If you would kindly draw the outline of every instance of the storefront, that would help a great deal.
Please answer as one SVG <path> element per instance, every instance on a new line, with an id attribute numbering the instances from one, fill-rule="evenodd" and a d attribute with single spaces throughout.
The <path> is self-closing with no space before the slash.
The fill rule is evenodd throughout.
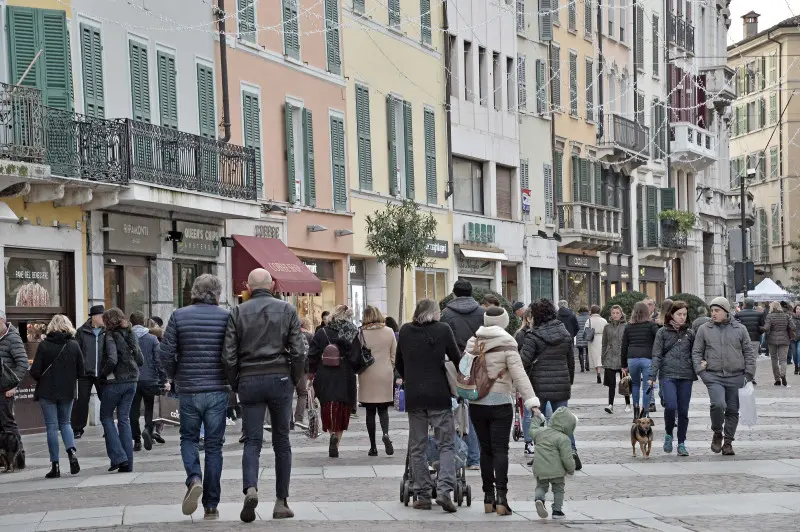
<path id="1" fill-rule="evenodd" d="M 639 291 L 645 294 L 659 303 L 664 300 L 665 296 L 666 273 L 664 267 L 639 266 Z"/>
<path id="2" fill-rule="evenodd" d="M 607 264 L 603 263 L 601 269 L 601 277 L 603 285 L 603 299 L 601 304 L 620 293 L 632 290 L 632 284 L 631 271 L 630 267 L 614 264 Z"/>
<path id="3" fill-rule="evenodd" d="M 587 306 L 600 303 L 600 265 L 598 256 L 575 255 L 559 253 L 558 257 L 559 273 L 559 286 L 560 298 L 568 302 L 571 309 L 575 310 L 582 306 Z"/>
<path id="4" fill-rule="evenodd" d="M 324 260 L 300 257 L 303 264 L 321 283 L 321 289 L 320 293 L 295 294 L 289 299 L 297 309 L 300 318 L 308 317 L 315 328 L 321 323 L 321 316 L 324 311 L 332 311 L 336 305 L 336 288 L 335 277 L 336 262 L 329 260 Z M 356 312 L 354 308 L 354 317 L 360 321 L 361 314 L 355 316 Z"/>
<path id="5" fill-rule="evenodd" d="M 529 303 L 543 298 L 554 301 L 556 292 L 554 280 L 558 265 L 557 246 L 554 240 L 537 237 L 529 237 L 527 244 L 527 262 L 529 266 L 530 284 L 530 300 L 522 302 Z"/>
<path id="6" fill-rule="evenodd" d="M 452 291 L 448 279 L 448 272 L 446 268 L 438 267 L 438 263 L 445 263 L 449 258 L 449 243 L 445 240 L 433 240 L 427 244 L 426 251 L 427 257 L 433 260 L 431 266 L 427 268 L 420 268 L 416 269 L 414 282 L 415 292 L 415 303 L 423 299 L 430 299 L 439 301 L 445 297 Z"/>
<path id="7" fill-rule="evenodd" d="M 221 231 L 220 226 L 181 221 L 174 221 L 174 230 L 181 235 L 180 242 L 174 242 L 173 279 L 173 304 L 176 309 L 191 304 L 191 289 L 195 279 L 202 274 L 214 274 L 221 244 Z"/>

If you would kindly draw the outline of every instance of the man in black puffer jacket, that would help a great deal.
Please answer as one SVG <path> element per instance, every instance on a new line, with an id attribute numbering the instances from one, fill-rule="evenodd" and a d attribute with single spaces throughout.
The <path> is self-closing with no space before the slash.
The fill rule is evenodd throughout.
<path id="1" fill-rule="evenodd" d="M 229 315 L 228 311 L 217 306 L 223 286 L 218 278 L 208 273 L 196 277 L 191 291 L 192 305 L 176 310 L 170 318 L 159 347 L 160 358 L 168 377 L 172 379 L 180 400 L 180 419 L 181 451 L 187 476 L 187 489 L 182 506 L 183 515 L 191 515 L 196 510 L 201 493 L 206 518 L 217 519 L 221 490 L 220 482 L 223 462 L 222 447 L 226 424 L 226 414 L 230 389 L 222 363 L 223 343 Z M 199 448 L 201 424 L 205 429 L 205 478 L 200 467 Z"/>
<path id="2" fill-rule="evenodd" d="M 758 355 L 760 348 L 762 332 L 760 328 L 764 326 L 766 314 L 755 309 L 755 301 L 749 297 L 744 300 L 744 309 L 735 314 L 735 318 L 746 328 L 751 342 L 754 353 Z"/>
<path id="3" fill-rule="evenodd" d="M 460 279 L 453 286 L 454 299 L 447 303 L 446 307 L 441 315 L 441 321 L 448 324 L 453 331 L 460 353 L 463 353 L 470 338 L 474 336 L 477 329 L 483 326 L 483 318 L 485 310 L 472 296 L 472 284 L 468 281 Z"/>

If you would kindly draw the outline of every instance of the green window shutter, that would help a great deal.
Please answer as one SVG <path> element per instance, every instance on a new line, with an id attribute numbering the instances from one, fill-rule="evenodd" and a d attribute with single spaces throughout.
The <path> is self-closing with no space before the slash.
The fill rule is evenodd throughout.
<path id="1" fill-rule="evenodd" d="M 769 124 L 773 124 L 777 122 L 778 115 L 777 104 L 777 95 L 772 93 L 769 97 L 769 109 L 770 107 L 769 116 Z"/>
<path id="2" fill-rule="evenodd" d="M 134 120 L 150 123 L 151 119 L 148 52 L 146 46 L 134 41 L 129 41 L 131 84 L 132 106 Z"/>
<path id="3" fill-rule="evenodd" d="M 568 0 L 568 28 L 571 30 L 575 30 L 577 25 L 576 20 L 577 16 L 576 11 L 576 4 L 577 0 Z"/>
<path id="4" fill-rule="evenodd" d="M 580 159 L 574 154 L 571 158 L 571 166 L 572 188 L 572 202 L 581 202 L 580 187 L 580 167 L 579 169 Z"/>
<path id="5" fill-rule="evenodd" d="M 644 247 L 645 236 L 644 233 L 645 229 L 644 210 L 643 206 L 644 188 L 644 184 L 638 184 L 636 192 L 637 229 L 637 246 L 641 248 Z"/>
<path id="6" fill-rule="evenodd" d="M 526 18 L 525 4 L 525 0 L 516 0 L 516 26 L 517 32 L 523 34 L 525 33 L 526 25 L 525 16 Z"/>
<path id="7" fill-rule="evenodd" d="M 80 28 L 80 35 L 84 97 L 84 111 L 87 116 L 105 118 L 104 87 L 102 57 L 102 43 L 100 29 L 81 23 Z"/>
<path id="8" fill-rule="evenodd" d="M 661 56 L 659 44 L 659 16 L 654 14 L 652 17 L 652 36 L 653 58 L 653 75 L 658 76 L 660 69 L 660 56 Z"/>
<path id="9" fill-rule="evenodd" d="M 331 116 L 330 121 L 331 147 L 333 194 L 333 200 L 334 210 L 339 211 L 347 211 L 347 188 L 344 137 L 344 122 L 342 118 Z"/>
<path id="10" fill-rule="evenodd" d="M 658 192 L 658 188 L 654 186 L 646 185 L 646 191 L 647 243 L 648 247 L 657 247 L 658 245 Z"/>
<path id="11" fill-rule="evenodd" d="M 435 124 L 435 115 L 433 110 L 429 109 L 424 109 L 425 152 L 426 184 L 426 192 L 427 202 L 431 204 L 438 204 L 437 176 L 436 159 Z"/>
<path id="12" fill-rule="evenodd" d="M 354 12 L 360 14 L 364 14 L 365 10 L 365 0 L 353 0 L 353 6 L 352 8 Z"/>
<path id="13" fill-rule="evenodd" d="M 432 42 L 432 31 L 431 27 L 432 23 L 431 10 L 431 0 L 420 0 L 421 20 L 421 38 L 423 43 L 430 45 Z"/>
<path id="14" fill-rule="evenodd" d="M 176 130 L 178 129 L 178 121 L 175 56 L 159 51 L 157 54 L 158 78 L 159 98 L 161 125 Z"/>
<path id="15" fill-rule="evenodd" d="M 550 65 L 552 81 L 552 103 L 554 111 L 561 111 L 561 80 L 560 57 L 560 48 L 552 46 L 551 49 L 551 54 Z"/>
<path id="16" fill-rule="evenodd" d="M 536 95 L 537 99 L 536 108 L 537 113 L 541 115 L 545 113 L 547 108 L 545 77 L 545 70 L 546 62 L 538 59 L 535 61 L 536 69 Z"/>
<path id="17" fill-rule="evenodd" d="M 199 116 L 200 136 L 207 138 L 216 138 L 216 124 L 214 106 L 214 100 L 215 88 L 213 71 L 210 67 L 197 63 L 198 104 Z"/>
<path id="18" fill-rule="evenodd" d="M 593 163 L 594 169 L 594 186 L 595 204 L 602 205 L 602 190 L 603 186 L 602 179 L 602 166 L 600 161 Z"/>
<path id="19" fill-rule="evenodd" d="M 295 154 L 293 127 L 293 106 L 287 102 L 284 106 L 285 132 L 286 144 L 287 178 L 288 201 L 293 204 L 298 201 L 297 192 Z"/>
<path id="20" fill-rule="evenodd" d="M 283 24 L 284 52 L 286 55 L 295 59 L 300 59 L 299 26 L 298 17 L 297 0 L 282 0 L 283 4 Z"/>
<path id="21" fill-rule="evenodd" d="M 766 126 L 766 99 L 764 98 L 759 99 L 757 104 L 758 106 L 758 123 L 760 129 Z"/>
<path id="22" fill-rule="evenodd" d="M 778 147 L 772 147 L 769 149 L 770 167 L 770 177 L 778 177 L 779 173 L 778 154 Z"/>
<path id="23" fill-rule="evenodd" d="M 577 71 L 577 55 L 571 52 L 569 54 L 569 86 L 570 108 L 570 114 L 577 117 L 578 103 L 578 94 Z"/>
<path id="24" fill-rule="evenodd" d="M 550 5 L 552 16 L 553 23 L 557 24 L 561 24 L 560 19 L 560 13 L 559 0 L 550 0 Z"/>
<path id="25" fill-rule="evenodd" d="M 590 168 L 588 159 L 580 159 L 580 201 L 584 202 L 591 203 L 591 183 Z"/>
<path id="26" fill-rule="evenodd" d="M 41 47 L 41 38 L 39 34 L 38 19 L 38 10 L 25 7 L 7 6 L 8 41 L 10 65 L 11 84 L 17 84 Z M 37 60 L 21 84 L 28 87 L 37 87 L 42 88 L 42 61 Z"/>
<path id="27" fill-rule="evenodd" d="M 388 8 L 389 26 L 394 27 L 400 26 L 401 21 L 400 12 L 400 0 L 388 0 Z"/>
<path id="28" fill-rule="evenodd" d="M 522 189 L 530 189 L 529 174 L 529 164 L 528 159 L 520 159 L 519 169 L 520 179 L 520 185 Z"/>
<path id="29" fill-rule="evenodd" d="M 257 28 L 256 23 L 255 0 L 238 0 L 238 26 L 239 38 L 246 41 L 255 43 L 257 40 Z"/>
<path id="30" fill-rule="evenodd" d="M 543 173 L 545 196 L 545 219 L 546 223 L 552 223 L 554 216 L 554 193 L 553 170 L 552 166 L 549 164 L 543 164 Z M 530 188 L 528 174 L 528 163 L 526 159 L 524 169 L 526 182 L 524 188 Z"/>
<path id="31" fill-rule="evenodd" d="M 593 69 L 593 62 L 588 59 L 585 62 L 586 71 L 585 75 L 586 79 L 585 87 L 586 109 L 586 120 L 590 121 L 594 121 L 594 92 Z"/>
<path id="32" fill-rule="evenodd" d="M 642 6 L 638 3 L 634 5 L 634 15 L 636 18 L 635 51 L 635 67 L 641 70 L 644 70 L 644 11 Z"/>
<path id="33" fill-rule="evenodd" d="M 406 159 L 405 163 L 406 175 L 406 196 L 411 199 L 415 199 L 414 164 L 412 114 L 412 107 L 410 102 L 404 100 L 403 105 L 404 135 L 406 146 Z"/>
<path id="34" fill-rule="evenodd" d="M 326 49 L 327 53 L 327 68 L 329 72 L 341 75 L 341 51 L 340 40 L 339 9 L 338 0 L 325 0 Z"/>
<path id="35" fill-rule="evenodd" d="M 372 171 L 371 148 L 370 111 L 370 103 L 369 92 L 367 88 L 356 84 L 356 122 L 358 146 L 359 187 L 364 190 L 372 190 Z"/>
<path id="36" fill-rule="evenodd" d="M 661 210 L 672 210 L 676 209 L 676 190 L 673 188 L 661 188 Z"/>
<path id="37" fill-rule="evenodd" d="M 305 204 L 314 207 L 316 206 L 315 158 L 314 151 L 313 129 L 312 112 L 306 108 L 303 108 L 302 115 L 304 150 L 305 184 Z"/>
<path id="38" fill-rule="evenodd" d="M 559 151 L 556 151 L 553 158 L 554 162 L 554 185 L 555 199 L 556 203 L 563 203 L 563 152 Z"/>
<path id="39" fill-rule="evenodd" d="M 769 243 L 768 238 L 768 228 L 767 215 L 765 209 L 760 209 L 759 213 L 760 229 L 760 257 L 764 257 L 768 256 L 768 247 Z"/>
<path id="40" fill-rule="evenodd" d="M 66 15 L 65 11 L 49 10 L 36 10 L 39 29 L 39 35 L 42 40 L 41 47 L 43 53 L 38 62 L 43 64 L 44 68 L 39 72 L 44 74 L 41 87 L 43 93 L 45 105 L 63 110 L 72 110 L 71 61 L 68 30 L 66 24 Z"/>
<path id="41" fill-rule="evenodd" d="M 398 170 L 398 151 L 396 130 L 395 109 L 396 101 L 393 96 L 387 95 L 386 99 L 387 105 L 387 132 L 388 154 L 389 179 L 390 195 L 395 196 L 399 195 Z"/>
<path id="42" fill-rule="evenodd" d="M 780 230 L 780 221 L 779 208 L 778 204 L 772 204 L 771 209 L 771 213 L 772 221 L 771 219 L 772 229 L 772 244 L 780 244 L 781 239 Z"/>
<path id="43" fill-rule="evenodd" d="M 551 0 L 539 0 L 539 37 L 542 42 L 552 41 L 553 37 L 553 21 L 554 15 L 551 6 Z M 557 10 L 555 14 L 557 17 Z"/>
<path id="44" fill-rule="evenodd" d="M 242 92 L 243 106 L 243 115 L 244 139 L 245 147 L 254 149 L 255 154 L 255 166 L 253 174 L 255 174 L 257 198 L 263 197 L 263 189 L 261 159 L 260 109 L 259 97 L 255 94 L 247 92 Z"/>

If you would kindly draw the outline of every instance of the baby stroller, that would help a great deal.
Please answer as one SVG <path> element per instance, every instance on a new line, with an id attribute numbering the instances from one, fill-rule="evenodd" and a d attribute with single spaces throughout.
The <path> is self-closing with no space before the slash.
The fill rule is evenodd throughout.
<path id="1" fill-rule="evenodd" d="M 471 487 L 467 484 L 466 475 L 466 467 L 468 447 L 463 438 L 467 425 L 465 405 L 458 405 L 459 419 L 456 430 L 455 445 L 456 476 L 453 497 L 458 506 L 462 506 L 465 500 L 467 507 L 471 506 L 472 498 Z M 410 501 L 417 501 L 417 495 L 413 489 L 413 483 L 409 456 L 407 452 L 404 472 L 400 488 L 400 502 L 408 507 Z M 427 456 L 429 468 L 433 483 L 432 498 L 436 499 L 436 482 L 438 478 L 439 464 L 439 452 L 436 440 L 429 433 Z"/>
<path id="2" fill-rule="evenodd" d="M 514 416 L 514 422 L 512 436 L 514 441 L 517 442 L 524 437 L 522 426 L 522 421 L 524 414 L 524 405 L 521 396 L 518 394 L 516 394 L 516 402 Z"/>

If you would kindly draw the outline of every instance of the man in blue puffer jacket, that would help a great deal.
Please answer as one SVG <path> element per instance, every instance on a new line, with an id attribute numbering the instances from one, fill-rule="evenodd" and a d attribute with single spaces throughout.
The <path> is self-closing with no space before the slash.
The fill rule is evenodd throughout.
<path id="1" fill-rule="evenodd" d="M 130 315 L 130 322 L 144 359 L 144 364 L 140 368 L 137 387 L 130 413 L 134 451 L 140 451 L 144 439 L 144 448 L 148 451 L 152 449 L 154 428 L 153 415 L 155 397 L 159 395 L 166 384 L 166 373 L 163 369 L 158 356 L 158 340 L 145 325 L 146 320 L 143 312 L 137 311 Z M 142 401 L 145 406 L 145 432 L 141 431 L 139 420 Z"/>
<path id="2" fill-rule="evenodd" d="M 223 462 L 222 448 L 226 422 L 226 414 L 230 389 L 222 363 L 222 349 L 229 315 L 228 311 L 218 306 L 222 285 L 216 276 L 204 274 L 195 279 L 191 292 L 192 305 L 176 310 L 171 316 L 159 347 L 161 360 L 168 376 L 172 380 L 179 398 L 181 453 L 187 476 L 187 489 L 182 506 L 183 514 L 190 515 L 196 510 L 201 496 L 206 519 L 217 519 L 221 490 L 220 481 Z M 200 466 L 199 448 L 201 424 L 205 426 L 205 479 Z"/>

